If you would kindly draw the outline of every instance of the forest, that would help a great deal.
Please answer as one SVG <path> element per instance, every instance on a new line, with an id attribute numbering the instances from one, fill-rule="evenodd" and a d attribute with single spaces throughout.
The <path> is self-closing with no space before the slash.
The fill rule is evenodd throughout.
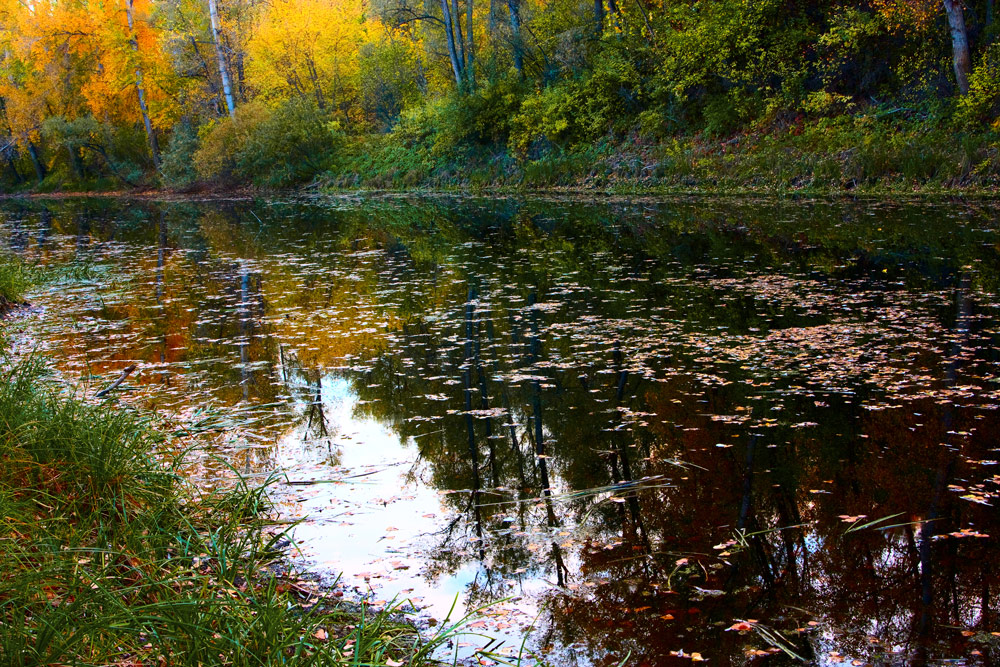
<path id="1" fill-rule="evenodd" d="M 1 0 L 0 7 L 0 186 L 4 191 L 193 190 L 312 188 L 623 188 L 879 190 L 894 191 L 991 188 L 1000 180 L 996 142 L 1000 87 L 1000 54 L 993 1 L 911 0 L 370 0 Z"/>

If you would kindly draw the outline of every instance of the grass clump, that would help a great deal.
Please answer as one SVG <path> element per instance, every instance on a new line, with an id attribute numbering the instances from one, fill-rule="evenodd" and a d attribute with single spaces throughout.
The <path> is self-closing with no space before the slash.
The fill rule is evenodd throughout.
<path id="1" fill-rule="evenodd" d="M 263 516 L 269 509 L 265 487 L 251 488 L 242 481 L 229 490 L 200 496 L 152 452 L 163 449 L 164 438 L 148 420 L 113 403 L 93 404 L 60 394 L 46 378 L 45 366 L 34 358 L 8 365 L 0 375 L 0 593 L 0 654 L 3 664 L 15 667 L 42 665 L 226 665 L 231 666 L 426 663 L 436 641 L 424 642 L 391 611 L 372 615 L 327 604 L 321 592 L 308 593 L 279 567 L 284 533 L 269 530 Z"/>
<path id="2" fill-rule="evenodd" d="M 0 316 L 16 305 L 23 302 L 25 294 L 31 283 L 30 272 L 23 262 L 16 258 L 10 257 L 0 257 Z"/>

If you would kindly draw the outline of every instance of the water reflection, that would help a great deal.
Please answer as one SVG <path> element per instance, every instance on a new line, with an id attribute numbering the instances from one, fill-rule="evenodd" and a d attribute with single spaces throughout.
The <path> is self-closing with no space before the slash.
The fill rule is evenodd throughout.
<path id="1" fill-rule="evenodd" d="M 78 201 L 4 208 L 6 246 L 38 261 L 79 261 L 98 266 L 95 280 L 70 282 L 32 296 L 43 311 L 16 323 L 54 355 L 64 376 L 103 386 L 130 362 L 142 369 L 126 398 L 160 410 L 179 429 L 204 432 L 226 464 L 261 479 L 282 470 L 281 507 L 288 518 L 306 518 L 298 532 L 308 559 L 372 601 L 406 595 L 440 621 L 457 593 L 463 610 L 510 597 L 479 630 L 516 651 L 523 628 L 536 623 L 529 648 L 563 664 L 685 664 L 697 656 L 722 665 L 787 662 L 917 664 L 945 660 L 992 664 L 998 657 L 996 511 L 998 236 L 992 210 L 926 204 L 692 201 L 621 203 L 376 199 L 138 204 Z M 190 474 L 209 485 L 226 467 L 206 457 Z"/>

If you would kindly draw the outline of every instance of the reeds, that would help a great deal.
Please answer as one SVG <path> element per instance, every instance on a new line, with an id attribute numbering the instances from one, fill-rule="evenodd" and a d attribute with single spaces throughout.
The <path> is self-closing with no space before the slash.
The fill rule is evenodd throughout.
<path id="1" fill-rule="evenodd" d="M 29 272 L 23 262 L 16 258 L 3 256 L 0 260 L 0 314 L 4 313 L 14 305 L 23 301 L 25 292 L 30 285 Z"/>

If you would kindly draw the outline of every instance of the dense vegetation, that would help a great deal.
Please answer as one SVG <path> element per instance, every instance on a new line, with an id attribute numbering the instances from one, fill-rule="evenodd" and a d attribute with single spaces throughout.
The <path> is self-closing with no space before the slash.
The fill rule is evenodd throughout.
<path id="1" fill-rule="evenodd" d="M 995 121 L 1000 104 L 1000 53 L 992 0 L 857 0 L 806 2 L 799 0 L 593 0 L 374 0 L 155 0 L 0 2 L 0 124 L 5 188 L 235 187 L 285 187 L 310 183 L 340 187 L 549 186 L 811 187 L 832 189 L 991 186 L 999 179 Z"/>

